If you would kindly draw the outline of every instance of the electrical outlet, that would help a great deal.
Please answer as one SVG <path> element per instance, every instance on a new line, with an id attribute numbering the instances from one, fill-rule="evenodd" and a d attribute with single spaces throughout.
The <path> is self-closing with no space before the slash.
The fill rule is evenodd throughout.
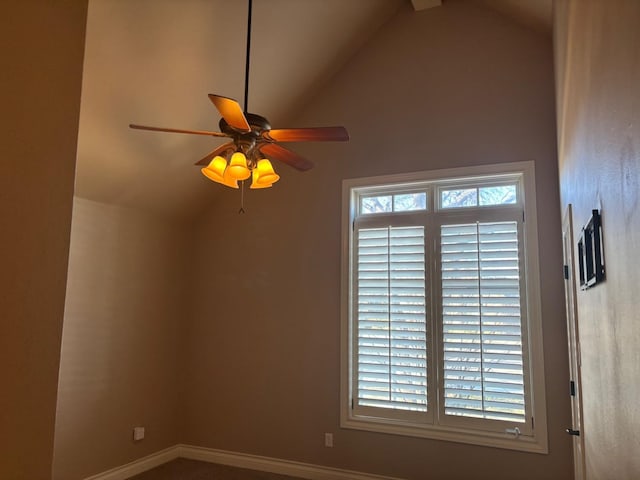
<path id="1" fill-rule="evenodd" d="M 133 432 L 133 440 L 136 441 L 140 441 L 144 439 L 145 433 L 145 428 L 141 426 L 137 427 L 134 427 Z"/>
<path id="2" fill-rule="evenodd" d="M 333 447 L 333 434 L 331 433 L 325 433 L 324 435 L 324 439 L 325 447 Z"/>

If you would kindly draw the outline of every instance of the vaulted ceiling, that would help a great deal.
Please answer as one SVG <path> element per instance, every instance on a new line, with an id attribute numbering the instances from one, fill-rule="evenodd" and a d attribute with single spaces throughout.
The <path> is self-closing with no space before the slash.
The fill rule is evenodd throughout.
<path id="1" fill-rule="evenodd" d="M 224 0 L 137 0 L 133 3 L 114 0 L 90 0 L 87 27 L 78 148 L 76 195 L 96 201 L 134 207 L 177 218 L 189 218 L 198 214 L 206 204 L 215 201 L 220 186 L 204 178 L 193 164 L 222 142 L 219 138 L 130 130 L 129 123 L 179 128 L 218 131 L 219 114 L 207 98 L 208 92 L 234 98 L 243 104 L 246 46 L 247 2 Z M 248 111 L 266 116 L 275 128 L 312 125 L 290 125 L 296 113 L 399 9 L 412 7 L 408 0 L 254 0 L 253 9 Z M 550 34 L 552 0 L 474 0 L 488 8 L 492 8 L 543 34 Z"/>

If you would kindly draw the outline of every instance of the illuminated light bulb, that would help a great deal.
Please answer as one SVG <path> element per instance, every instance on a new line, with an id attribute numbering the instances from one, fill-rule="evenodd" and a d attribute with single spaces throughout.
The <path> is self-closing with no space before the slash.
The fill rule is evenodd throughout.
<path id="1" fill-rule="evenodd" d="M 268 159 L 262 159 L 258 161 L 256 169 L 254 169 L 258 171 L 257 176 L 255 180 L 259 185 L 271 185 L 279 180 L 280 176 L 276 174 L 274 170 L 272 165 Z"/>
<path id="2" fill-rule="evenodd" d="M 236 180 L 245 180 L 251 176 L 251 172 L 247 166 L 246 156 L 241 152 L 236 152 L 232 155 L 228 168 L 227 166 L 228 176 Z"/>

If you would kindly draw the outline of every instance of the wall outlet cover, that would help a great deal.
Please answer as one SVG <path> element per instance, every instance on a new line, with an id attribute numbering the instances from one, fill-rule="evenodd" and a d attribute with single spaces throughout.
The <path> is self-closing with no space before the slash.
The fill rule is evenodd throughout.
<path id="1" fill-rule="evenodd" d="M 144 439 L 145 433 L 145 428 L 143 427 L 134 427 L 133 432 L 133 440 L 136 441 L 140 441 Z"/>

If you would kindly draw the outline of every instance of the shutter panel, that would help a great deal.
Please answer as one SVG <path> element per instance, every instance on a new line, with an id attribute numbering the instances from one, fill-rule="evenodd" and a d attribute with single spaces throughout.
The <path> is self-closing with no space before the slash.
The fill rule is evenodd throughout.
<path id="1" fill-rule="evenodd" d="M 356 397 L 359 405 L 422 412 L 427 411 L 425 261 L 424 226 L 408 227 L 364 228 L 358 230 L 357 243 L 357 388 Z"/>
<path id="2" fill-rule="evenodd" d="M 444 360 L 443 371 L 445 415 L 450 415 L 516 422 L 525 422 L 524 382 L 521 323 L 520 275 L 518 249 L 518 222 L 493 222 L 441 226 L 442 319 Z"/>

